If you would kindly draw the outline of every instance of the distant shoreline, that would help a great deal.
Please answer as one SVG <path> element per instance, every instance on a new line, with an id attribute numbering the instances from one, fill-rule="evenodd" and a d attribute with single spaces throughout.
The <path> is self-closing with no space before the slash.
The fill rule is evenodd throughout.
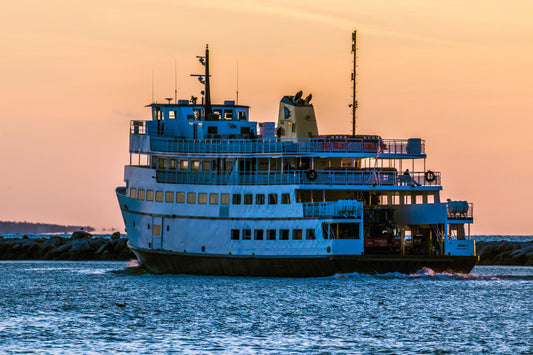
<path id="1" fill-rule="evenodd" d="M 62 234 L 73 233 L 74 231 L 83 230 L 89 232 L 91 232 L 95 230 L 92 226 L 80 226 L 64 225 L 43 223 L 25 222 L 4 221 L 0 221 L 0 235 L 5 234 Z"/>

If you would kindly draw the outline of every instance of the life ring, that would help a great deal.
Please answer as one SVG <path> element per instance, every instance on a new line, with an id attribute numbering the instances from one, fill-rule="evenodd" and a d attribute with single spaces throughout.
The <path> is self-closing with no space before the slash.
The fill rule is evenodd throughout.
<path id="1" fill-rule="evenodd" d="M 435 173 L 430 170 L 428 170 L 425 174 L 425 179 L 427 182 L 431 182 L 435 181 Z"/>
<path id="2" fill-rule="evenodd" d="M 306 176 L 310 181 L 314 181 L 317 177 L 317 174 L 315 170 L 311 169 L 310 169 L 306 172 Z"/>

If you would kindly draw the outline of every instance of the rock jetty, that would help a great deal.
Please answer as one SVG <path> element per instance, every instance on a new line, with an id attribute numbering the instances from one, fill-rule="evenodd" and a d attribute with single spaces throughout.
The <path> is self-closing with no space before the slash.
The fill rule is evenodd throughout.
<path id="1" fill-rule="evenodd" d="M 0 260 L 128 260 L 135 259 L 135 256 L 127 246 L 127 238 L 122 238 L 118 232 L 112 235 L 111 238 L 94 237 L 89 233 L 82 231 L 75 231 L 70 238 L 66 237 L 55 236 L 43 238 L 30 238 L 26 237 L 18 238 L 4 238 L 0 236 Z"/>
<path id="2" fill-rule="evenodd" d="M 118 232 L 113 234 L 110 238 L 96 237 L 85 231 L 75 231 L 70 238 L 55 236 L 44 238 L 4 238 L 0 235 L 0 260 L 128 260 L 135 259 L 135 256 L 127 246 L 127 238 L 123 238 Z M 533 266 L 533 241 L 520 242 L 506 241 L 491 241 L 485 242 L 481 241 L 476 243 L 477 253 L 480 257 L 479 265 L 504 265 Z"/>
<path id="3" fill-rule="evenodd" d="M 479 265 L 504 265 L 527 266 L 533 266 L 533 241 L 514 242 L 506 241 L 489 241 L 485 242 L 481 241 L 476 243 L 477 253 L 480 257 Z"/>

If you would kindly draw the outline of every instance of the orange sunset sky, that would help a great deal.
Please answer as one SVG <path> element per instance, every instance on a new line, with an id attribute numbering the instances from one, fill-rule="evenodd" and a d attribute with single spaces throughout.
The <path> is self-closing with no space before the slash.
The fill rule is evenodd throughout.
<path id="1" fill-rule="evenodd" d="M 85 225 L 125 232 L 114 190 L 123 183 L 123 167 L 128 161 L 129 120 L 150 119 L 146 106 L 152 99 L 152 72 L 155 79 L 154 96 L 157 101 L 173 96 L 175 62 L 177 66 L 179 98 L 199 96 L 200 84 L 188 75 L 202 70 L 194 56 L 203 54 L 207 42 L 211 48 L 212 94 L 215 103 L 235 97 L 238 62 L 239 103 L 251 106 L 252 121 L 276 121 L 280 97 L 302 91 L 312 94 L 321 134 L 350 133 L 351 72 L 351 31 L 358 29 L 358 133 L 378 134 L 386 138 L 420 137 L 426 140 L 427 168 L 442 173 L 444 189 L 441 197 L 473 201 L 475 218 L 471 234 L 533 234 L 533 122 L 533 0 L 405 0 L 264 1 L 94 0 L 1 0 L 0 5 L 0 220 Z"/>

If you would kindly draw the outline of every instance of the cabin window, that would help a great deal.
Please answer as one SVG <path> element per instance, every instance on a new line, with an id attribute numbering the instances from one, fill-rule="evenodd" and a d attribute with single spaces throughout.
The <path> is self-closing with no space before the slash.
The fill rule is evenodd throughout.
<path id="1" fill-rule="evenodd" d="M 271 229 L 267 230 L 267 240 L 276 240 L 276 230 L 274 229 Z"/>
<path id="2" fill-rule="evenodd" d="M 130 198 L 131 198 L 135 199 L 137 196 L 137 192 L 136 188 L 130 188 Z"/>
<path id="3" fill-rule="evenodd" d="M 221 205 L 229 205 L 230 199 L 230 194 L 224 193 L 222 194 L 221 195 Z"/>
<path id="4" fill-rule="evenodd" d="M 170 191 L 167 191 L 165 194 L 165 202 L 169 203 L 173 203 L 174 201 L 174 192 Z"/>
<path id="5" fill-rule="evenodd" d="M 163 202 L 163 191 L 156 191 L 156 193 L 155 198 L 156 202 Z"/>
<path id="6" fill-rule="evenodd" d="M 161 169 L 166 169 L 166 159 L 164 158 L 158 158 L 158 168 Z"/>
<path id="7" fill-rule="evenodd" d="M 154 191 L 152 190 L 146 190 L 146 200 L 149 201 L 153 201 L 154 197 Z"/>
<path id="8" fill-rule="evenodd" d="M 194 192 L 188 192 L 187 195 L 187 203 L 190 204 L 196 204 L 196 193 Z"/>
<path id="9" fill-rule="evenodd" d="M 290 194 L 281 194 L 281 204 L 290 204 Z"/>
<path id="10" fill-rule="evenodd" d="M 245 205 L 249 205 L 253 204 L 253 194 L 244 194 L 244 203 Z"/>
<path id="11" fill-rule="evenodd" d="M 231 110 L 224 110 L 224 119 L 227 120 L 232 120 L 233 118 L 233 111 Z"/>
<path id="12" fill-rule="evenodd" d="M 268 203 L 271 204 L 277 204 L 278 202 L 278 195 L 276 194 L 269 194 L 268 197 Z"/>
<path id="13" fill-rule="evenodd" d="M 184 203 L 185 201 L 185 193 L 183 192 L 176 192 L 176 203 Z"/>
<path id="14" fill-rule="evenodd" d="M 176 119 L 176 111 L 169 111 L 168 114 L 169 119 Z"/>
<path id="15" fill-rule="evenodd" d="M 200 162 L 198 160 L 194 160 L 192 161 L 191 162 L 191 170 L 199 170 L 200 166 Z"/>
<path id="16" fill-rule="evenodd" d="M 198 203 L 201 204 L 207 204 L 207 193 L 198 193 Z"/>
<path id="17" fill-rule="evenodd" d="M 245 120 L 247 119 L 246 114 L 246 112 L 241 112 L 243 111 L 239 112 L 238 113 L 238 119 L 241 120 Z"/>
<path id="18" fill-rule="evenodd" d="M 232 229 L 231 232 L 231 240 L 239 240 L 240 236 L 240 230 L 236 229 Z"/>
<path id="19" fill-rule="evenodd" d="M 187 119 L 190 120 L 194 120 L 195 119 L 195 115 L 187 115 Z"/>
<path id="20" fill-rule="evenodd" d="M 232 204 L 236 205 L 240 205 L 241 203 L 241 194 L 233 194 L 232 197 Z"/>
<path id="21" fill-rule="evenodd" d="M 139 189 L 137 195 L 137 199 L 140 200 L 144 200 L 145 196 L 145 190 L 143 189 Z"/>
<path id="22" fill-rule="evenodd" d="M 180 163 L 180 169 L 183 170 L 188 170 L 188 160 L 181 160 Z"/>
<path id="23" fill-rule="evenodd" d="M 211 169 L 210 170 L 211 165 L 209 160 L 205 160 L 203 161 L 202 162 L 202 170 L 205 171 L 210 171 Z"/>
<path id="24" fill-rule="evenodd" d="M 316 238 L 315 234 L 315 230 L 313 229 L 307 229 L 306 232 L 306 239 L 309 240 L 315 240 Z"/>
<path id="25" fill-rule="evenodd" d="M 254 230 L 254 240 L 263 240 L 263 236 L 264 232 L 263 230 Z"/>
<path id="26" fill-rule="evenodd" d="M 265 203 L 265 195 L 263 194 L 257 194 L 256 197 L 256 204 L 260 205 L 264 205 Z"/>
<path id="27" fill-rule="evenodd" d="M 249 229 L 244 229 L 243 232 L 242 236 L 242 240 L 251 240 L 251 230 Z"/>
<path id="28" fill-rule="evenodd" d="M 173 159 L 169 159 L 169 168 L 174 170 L 177 169 L 177 159 L 171 158 Z"/>
<path id="29" fill-rule="evenodd" d="M 209 134 L 213 134 L 213 135 L 218 133 L 218 130 L 216 126 L 210 126 L 208 127 L 207 128 L 207 133 Z"/>
<path id="30" fill-rule="evenodd" d="M 293 229 L 293 234 L 292 239 L 295 240 L 302 240 L 302 236 L 303 234 L 302 229 L 295 229 L 294 231 Z"/>
<path id="31" fill-rule="evenodd" d="M 218 204 L 218 193 L 210 193 L 209 198 L 209 204 Z"/>
<path id="32" fill-rule="evenodd" d="M 222 116 L 222 110 L 220 109 L 213 109 L 213 113 L 215 120 L 220 120 L 220 119 Z"/>
<path id="33" fill-rule="evenodd" d="M 283 240 L 289 240 L 289 230 L 287 229 L 281 229 L 280 232 L 280 238 L 278 239 Z"/>

